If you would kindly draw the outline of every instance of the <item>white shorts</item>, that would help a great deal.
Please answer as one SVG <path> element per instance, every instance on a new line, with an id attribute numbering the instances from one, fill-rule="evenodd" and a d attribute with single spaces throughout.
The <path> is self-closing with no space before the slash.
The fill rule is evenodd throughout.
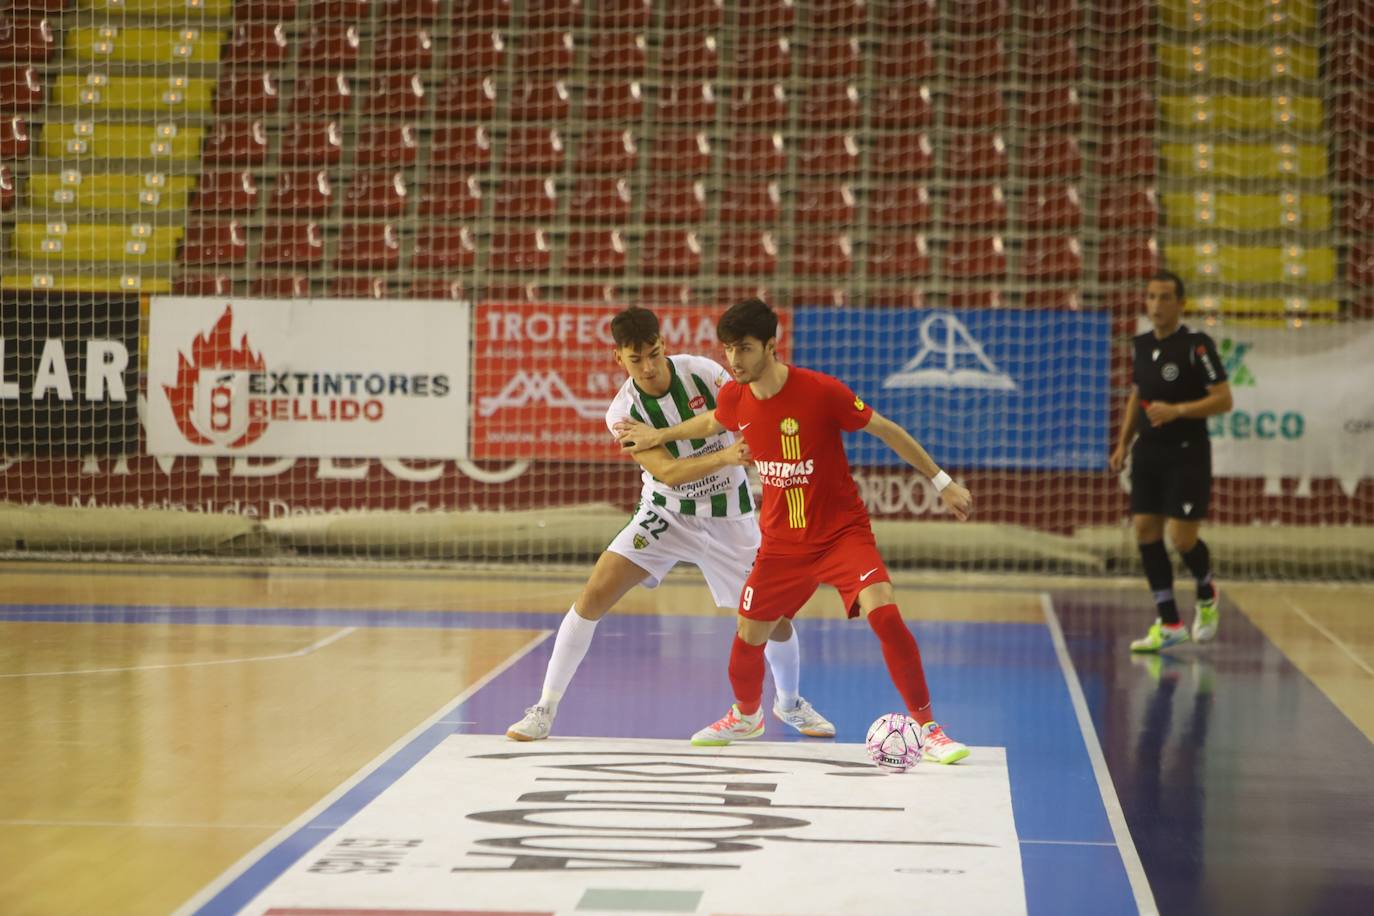
<path id="1" fill-rule="evenodd" d="M 650 575 L 642 584 L 647 588 L 655 588 L 678 562 L 695 564 L 702 571 L 717 607 L 735 609 L 760 543 L 760 535 L 755 516 L 732 517 L 684 516 L 655 505 L 642 503 L 632 518 L 606 549 L 624 557 L 647 571 Z"/>

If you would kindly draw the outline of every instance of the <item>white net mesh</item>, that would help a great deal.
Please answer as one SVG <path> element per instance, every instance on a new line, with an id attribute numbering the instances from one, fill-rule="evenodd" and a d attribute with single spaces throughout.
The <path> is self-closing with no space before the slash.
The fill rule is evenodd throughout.
<path id="1" fill-rule="evenodd" d="M 620 380 L 606 356 L 605 318 L 627 303 L 654 305 L 673 317 L 672 346 L 714 356 L 711 322 L 725 304 L 756 293 L 788 311 L 797 360 L 841 375 L 881 410 L 902 420 L 976 493 L 987 529 L 947 527 L 928 488 L 868 445 L 852 452 L 874 518 L 939 521 L 927 559 L 985 568 L 1100 569 L 1131 561 L 1121 483 L 1104 472 L 1128 382 L 1129 348 L 1145 278 L 1166 265 L 1188 281 L 1193 315 L 1218 341 L 1231 372 L 1238 410 L 1214 424 L 1218 465 L 1213 514 L 1259 573 L 1368 574 L 1374 411 L 1369 363 L 1374 95 L 1374 3 L 1358 0 L 889 0 L 673 0 L 377 0 L 7 0 L 0 10 L 0 194 L 4 304 L 4 537 L 20 548 L 333 551 L 353 556 L 550 557 L 597 550 L 604 532 L 578 504 L 608 504 L 611 519 L 635 500 L 635 474 L 601 436 L 600 413 Z M 230 302 L 369 299 L 379 334 L 425 336 L 425 313 L 401 304 L 420 299 L 465 308 L 472 356 L 454 421 L 465 427 L 466 451 L 448 458 L 302 447 L 283 456 L 233 450 L 153 456 L 137 423 L 168 409 L 163 385 L 141 371 L 177 359 L 148 345 L 149 296 L 209 335 Z M 271 349 L 243 306 L 231 342 Z M 1270 526 L 1303 526 L 1311 559 L 1293 561 L 1295 539 Z M 88 512 L 141 506 L 190 510 L 182 521 L 151 512 Z"/>

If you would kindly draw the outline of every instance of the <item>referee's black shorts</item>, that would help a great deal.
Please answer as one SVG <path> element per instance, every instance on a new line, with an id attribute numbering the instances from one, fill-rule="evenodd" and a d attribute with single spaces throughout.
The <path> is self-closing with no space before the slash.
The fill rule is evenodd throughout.
<path id="1" fill-rule="evenodd" d="M 1132 451 L 1130 509 L 1132 514 L 1159 515 L 1191 521 L 1202 520 L 1207 516 L 1211 489 L 1211 461 L 1210 442 L 1204 441 L 1180 445 L 1161 445 L 1137 443 Z"/>

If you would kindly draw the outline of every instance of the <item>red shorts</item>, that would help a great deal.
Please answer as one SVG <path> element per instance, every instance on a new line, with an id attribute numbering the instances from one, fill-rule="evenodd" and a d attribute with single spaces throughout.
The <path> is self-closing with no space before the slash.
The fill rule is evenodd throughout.
<path id="1" fill-rule="evenodd" d="M 767 621 L 785 617 L 791 619 L 822 583 L 834 586 L 839 592 L 849 617 L 858 617 L 858 594 L 870 585 L 890 581 L 889 573 L 878 551 L 872 530 L 865 526 L 847 529 L 831 542 L 811 552 L 769 553 L 766 536 L 741 594 L 739 614 L 747 618 Z"/>

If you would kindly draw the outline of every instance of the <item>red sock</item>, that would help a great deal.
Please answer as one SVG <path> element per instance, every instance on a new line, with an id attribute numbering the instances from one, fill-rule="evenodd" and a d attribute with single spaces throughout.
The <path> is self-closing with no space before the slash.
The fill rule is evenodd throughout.
<path id="1" fill-rule="evenodd" d="M 754 646 L 750 645 L 736 635 L 733 643 L 729 667 L 729 676 L 740 713 L 744 715 L 754 715 L 760 708 L 764 675 L 764 645 Z"/>
<path id="2" fill-rule="evenodd" d="M 868 622 L 880 640 L 884 657 L 892 680 L 906 703 L 909 713 L 922 726 L 932 720 L 931 703 L 918 646 L 895 604 L 888 604 L 871 611 L 868 616 Z"/>

